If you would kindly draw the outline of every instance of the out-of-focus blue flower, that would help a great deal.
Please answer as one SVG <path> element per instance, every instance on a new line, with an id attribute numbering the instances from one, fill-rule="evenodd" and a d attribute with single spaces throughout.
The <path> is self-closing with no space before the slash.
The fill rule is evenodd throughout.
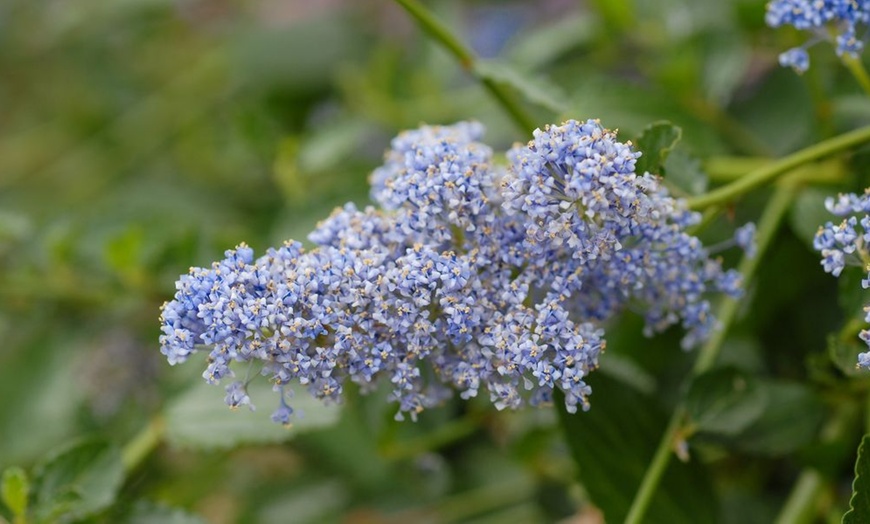
<path id="1" fill-rule="evenodd" d="M 381 206 L 358 209 L 350 203 L 319 224 L 309 237 L 318 247 L 309 251 L 292 241 L 255 259 L 252 250 L 243 244 L 207 269 L 193 269 L 179 280 L 175 299 L 163 306 L 161 350 L 174 365 L 202 348 L 210 352 L 204 377 L 213 384 L 232 376 L 234 362 L 268 376 L 282 394 L 272 420 L 287 425 L 293 413 L 282 390 L 292 382 L 304 385 L 313 396 L 328 402 L 340 401 L 344 385 L 351 380 L 366 393 L 380 381 L 391 383 L 389 399 L 399 406 L 397 417 L 412 416 L 443 401 L 454 388 L 466 400 L 484 391 L 498 410 L 550 402 L 555 388 L 564 392 L 567 410 L 588 409 L 591 390 L 584 378 L 596 368 L 605 344 L 601 324 L 630 305 L 645 312 L 649 334 L 679 323 L 686 329 L 685 347 L 702 342 L 717 325 L 707 298 L 713 292 L 739 293 L 740 276 L 711 259 L 699 240 L 684 231 L 699 218 L 667 193 L 654 176 L 633 171 L 638 153 L 591 119 L 536 131 L 532 142 L 511 152 L 508 170 L 491 166 L 491 150 L 478 141 L 484 129 L 476 122 L 424 128 L 403 133 L 393 141 L 384 165 L 372 174 L 372 197 Z M 244 378 L 228 386 L 226 400 L 230 406 L 250 405 Z"/>
<path id="2" fill-rule="evenodd" d="M 773 0 L 767 4 L 767 10 L 765 20 L 768 26 L 775 27 L 790 25 L 797 29 L 811 32 L 815 36 L 804 46 L 791 49 L 781 54 L 779 60 L 781 65 L 791 67 L 802 73 L 809 68 L 809 57 L 805 48 L 823 39 L 835 43 L 836 53 L 840 56 L 844 55 L 857 56 L 863 49 L 863 35 L 859 35 L 870 20 L 870 0 Z"/>
<path id="3" fill-rule="evenodd" d="M 795 47 L 779 55 L 779 62 L 781 66 L 793 68 L 797 73 L 803 73 L 808 70 L 810 63 L 809 55 L 806 49 L 802 47 Z"/>
<path id="4" fill-rule="evenodd" d="M 756 227 L 754 223 L 750 222 L 736 229 L 734 235 L 734 240 L 739 247 L 744 250 L 747 257 L 752 258 L 756 255 L 757 251 L 756 236 Z"/>
<path id="5" fill-rule="evenodd" d="M 839 223 L 828 222 L 817 231 L 813 245 L 822 255 L 821 263 L 825 271 L 837 277 L 849 265 L 861 267 L 865 272 L 870 271 L 870 214 L 870 188 L 863 195 L 849 194 L 841 194 L 836 198 L 827 198 L 825 204 L 830 213 L 844 217 Z M 870 369 L 870 351 L 859 354 L 858 366 Z M 870 330 L 865 329 L 860 334 L 860 338 L 870 345 Z M 870 289 L 870 272 L 862 282 L 863 289 Z M 865 321 L 870 323 L 870 307 L 867 307 Z"/>

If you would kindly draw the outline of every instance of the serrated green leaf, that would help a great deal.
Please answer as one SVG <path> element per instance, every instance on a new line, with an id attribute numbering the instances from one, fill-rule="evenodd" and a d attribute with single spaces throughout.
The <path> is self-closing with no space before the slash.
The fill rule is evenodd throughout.
<path id="1" fill-rule="evenodd" d="M 850 509 L 843 517 L 842 524 L 862 524 L 870 522 L 870 457 L 868 457 L 868 446 L 870 446 L 870 435 L 865 435 L 859 445 L 855 467 L 855 478 L 853 484 L 852 496 L 850 502 Z"/>
<path id="2" fill-rule="evenodd" d="M 2 481 L 2 485 L 0 485 L 0 495 L 4 504 L 17 516 L 22 516 L 26 513 L 28 506 L 28 499 L 30 491 L 29 480 L 26 473 L 22 468 L 13 466 L 8 468 L 3 472 Z"/>
<path id="3" fill-rule="evenodd" d="M 637 173 L 649 172 L 655 174 L 662 174 L 662 168 L 669 154 L 680 140 L 682 135 L 682 129 L 666 121 L 654 122 L 646 127 L 636 141 L 636 148 L 643 153 L 637 161 L 636 168 Z"/>
<path id="4" fill-rule="evenodd" d="M 765 391 L 752 376 L 732 368 L 725 368 L 710 371 L 695 378 L 689 390 L 686 400 L 689 417 L 698 432 L 719 435 L 736 435 L 745 429 L 762 415 L 767 405 L 768 399 Z"/>
<path id="5" fill-rule="evenodd" d="M 593 503 L 603 511 L 606 522 L 622 522 L 625 517 L 655 450 L 658 438 L 663 434 L 668 418 L 652 398 L 602 374 L 596 374 L 589 379 L 594 392 L 591 411 L 568 415 L 562 404 L 564 397 L 557 393 L 554 397 L 566 441 L 576 464 L 579 479 L 587 491 Z M 702 464 L 695 459 L 687 463 L 671 460 L 643 522 L 669 524 L 711 522 L 716 521 L 717 501 Z"/>
<path id="6" fill-rule="evenodd" d="M 509 64 L 502 62 L 490 60 L 482 60 L 475 64 L 475 71 L 480 77 L 508 85 L 517 91 L 528 101 L 556 113 L 561 114 L 567 112 L 568 107 L 566 94 L 556 85 L 551 83 L 538 75 L 533 76 L 524 74 Z"/>
<path id="7" fill-rule="evenodd" d="M 257 408 L 254 412 L 246 408 L 232 410 L 222 401 L 224 394 L 223 388 L 199 382 L 172 401 L 166 409 L 167 441 L 171 444 L 179 447 L 205 450 L 226 449 L 245 444 L 261 444 L 283 442 L 302 432 L 331 425 L 339 419 L 340 409 L 335 405 L 326 405 L 311 396 L 302 388 L 288 388 L 294 391 L 291 405 L 298 414 L 290 427 L 284 427 L 271 421 L 270 416 L 272 405 L 277 407 L 278 397 L 266 379 L 253 381 L 248 387 L 248 394 Z"/>
<path id="8" fill-rule="evenodd" d="M 66 447 L 51 455 L 36 467 L 34 486 L 34 512 L 38 521 L 63 522 L 70 522 L 99 512 L 112 504 L 123 481 L 123 468 L 120 451 L 113 444 L 100 440 L 85 440 Z"/>

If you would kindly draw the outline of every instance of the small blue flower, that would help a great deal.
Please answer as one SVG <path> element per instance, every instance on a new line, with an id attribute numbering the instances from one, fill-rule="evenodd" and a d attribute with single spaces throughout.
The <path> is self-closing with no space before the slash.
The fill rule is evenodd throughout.
<path id="1" fill-rule="evenodd" d="M 845 217 L 838 223 L 828 222 L 817 231 L 813 244 L 814 248 L 820 252 L 822 257 L 821 264 L 826 272 L 838 278 L 847 266 L 859 266 L 866 274 L 866 278 L 862 279 L 862 285 L 864 289 L 870 288 L 870 268 L 867 263 L 870 258 L 870 217 L 870 189 L 861 195 L 851 194 L 841 194 L 836 198 L 827 198 L 825 204 L 827 209 L 834 214 Z M 858 366 L 870 369 L 870 351 L 859 355 Z M 865 330 L 860 333 L 860 338 L 870 345 L 870 331 Z M 866 322 L 870 322 L 870 308 L 864 308 L 867 313 Z"/>
<path id="2" fill-rule="evenodd" d="M 757 251 L 756 236 L 756 227 L 754 223 L 749 222 L 734 231 L 734 239 L 737 245 L 742 249 L 743 249 L 747 257 L 752 258 L 756 255 Z"/>
<path id="3" fill-rule="evenodd" d="M 236 381 L 226 387 L 226 394 L 225 401 L 228 406 L 233 409 L 237 409 L 238 407 L 247 405 L 253 412 L 254 407 L 251 403 L 251 400 L 247 393 L 246 387 L 244 383 Z"/>
<path id="4" fill-rule="evenodd" d="M 805 48 L 821 40 L 833 41 L 838 56 L 847 55 L 855 57 L 862 51 L 864 44 L 862 38 L 857 36 L 858 30 L 867 24 L 870 19 L 870 1 L 866 0 L 773 0 L 768 3 L 765 20 L 768 26 L 775 27 L 790 25 L 796 29 L 811 32 L 815 37 L 804 46 L 791 49 L 780 55 L 779 60 L 781 65 L 791 67 L 801 74 L 809 68 L 809 57 Z"/>
<path id="5" fill-rule="evenodd" d="M 799 73 L 804 73 L 809 69 L 810 63 L 809 55 L 806 49 L 802 47 L 795 47 L 784 52 L 779 55 L 779 64 L 784 67 L 790 67 Z"/>

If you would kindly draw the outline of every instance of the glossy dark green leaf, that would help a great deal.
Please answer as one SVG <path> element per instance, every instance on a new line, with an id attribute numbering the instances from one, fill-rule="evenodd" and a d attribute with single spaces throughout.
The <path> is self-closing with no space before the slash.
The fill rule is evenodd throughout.
<path id="1" fill-rule="evenodd" d="M 768 402 L 766 391 L 753 376 L 732 368 L 725 368 L 710 371 L 695 378 L 691 385 L 686 398 L 688 414 L 697 432 L 721 435 L 732 435 L 740 433 L 759 418 L 764 412 Z"/>
<path id="2" fill-rule="evenodd" d="M 857 459 L 855 465 L 855 478 L 852 485 L 852 496 L 850 502 L 850 509 L 843 517 L 842 524 L 862 524 L 870 522 L 870 457 L 868 457 L 868 447 L 870 447 L 870 435 L 865 435 L 862 440 L 857 453 Z"/>
<path id="3" fill-rule="evenodd" d="M 261 444 L 282 442 L 290 439 L 298 433 L 334 424 L 339 418 L 340 409 L 337 405 L 327 406 L 307 393 L 303 388 L 296 389 L 291 404 L 297 414 L 289 428 L 271 421 L 270 414 L 278 404 L 278 394 L 272 391 L 271 384 L 264 378 L 249 384 L 248 393 L 257 409 L 253 411 L 245 407 L 232 411 L 223 401 L 225 388 L 200 381 L 171 402 L 166 409 L 165 415 L 167 426 L 166 436 L 169 443 L 180 447 L 206 450 L 231 448 L 244 444 Z"/>
<path id="4" fill-rule="evenodd" d="M 0 495 L 4 504 L 12 511 L 13 515 L 21 516 L 26 513 L 28 506 L 28 499 L 30 491 L 30 485 L 29 480 L 25 471 L 19 467 L 12 466 L 6 469 L 3 473 L 0 483 Z"/>
<path id="5" fill-rule="evenodd" d="M 643 153 L 637 161 L 636 168 L 637 173 L 649 172 L 655 174 L 662 174 L 662 168 L 671 151 L 681 139 L 682 131 L 679 127 L 665 121 L 661 121 L 648 125 L 636 141 L 636 149 Z"/>
<path id="6" fill-rule="evenodd" d="M 112 444 L 99 440 L 85 440 L 68 446 L 53 454 L 36 467 L 34 485 L 34 512 L 38 521 L 61 522 L 70 522 L 99 512 L 112 504 L 123 481 L 124 472 L 119 449 Z"/>
<path id="7" fill-rule="evenodd" d="M 561 394 L 555 398 L 564 435 L 576 465 L 577 475 L 594 504 L 602 510 L 607 522 L 622 522 L 626 515 L 667 423 L 667 417 L 652 398 L 613 379 L 597 373 L 590 380 L 593 390 L 591 411 L 571 415 L 564 410 Z M 717 511 L 717 501 L 703 465 L 693 459 L 686 464 L 673 457 L 649 508 L 644 522 L 669 524 L 707 522 L 714 522 Z"/>

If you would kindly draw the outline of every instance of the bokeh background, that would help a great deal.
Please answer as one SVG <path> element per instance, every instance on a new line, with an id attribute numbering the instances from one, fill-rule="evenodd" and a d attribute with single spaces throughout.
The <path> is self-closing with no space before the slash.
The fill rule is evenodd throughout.
<path id="1" fill-rule="evenodd" d="M 171 368 L 158 352 L 158 310 L 188 267 L 206 265 L 243 240 L 259 252 L 288 238 L 303 240 L 314 224 L 343 202 L 367 203 L 367 177 L 398 130 L 465 119 L 479 120 L 488 127 L 486 141 L 498 151 L 526 138 L 479 84 L 390 1 L 365 0 L 1 0 L 0 13 L 0 466 L 32 467 L 53 448 L 80 436 L 101 435 L 123 445 L 156 414 L 199 380 L 197 363 Z M 713 155 L 776 156 L 870 119 L 870 106 L 828 48 L 813 54 L 814 66 L 803 78 L 776 66 L 776 55 L 805 37 L 763 26 L 764 1 L 629 0 L 455 1 L 426 2 L 515 92 L 542 125 L 563 118 L 597 118 L 628 140 L 653 121 L 668 119 L 684 129 L 679 160 L 697 166 Z M 125 481 L 118 504 L 92 520 L 206 522 L 601 522 L 600 514 L 586 503 L 551 412 L 496 413 L 484 402 L 451 402 L 414 422 L 396 423 L 383 399 L 351 396 L 334 425 L 302 433 L 288 442 L 201 450 L 170 443 L 159 447 Z M 760 372 L 802 380 L 811 374 L 805 362 L 837 325 L 836 282 L 816 269 L 818 261 L 805 242 L 815 226 L 799 212 L 777 243 L 755 293 L 751 318 L 743 318 L 725 354 Z M 801 462 L 785 455 L 811 442 L 821 416 L 809 406 L 805 436 L 770 456 L 718 464 L 725 522 L 768 522 L 787 493 Z M 638 319 L 629 316 L 614 333 L 603 367 L 636 384 L 651 380 L 666 408 L 692 358 L 677 351 L 678 332 L 650 342 L 640 336 Z M 751 198 L 723 219 L 724 226 L 758 215 Z M 221 407 L 221 389 L 201 401 Z M 802 286 L 792 286 L 782 275 L 783 264 Z M 712 182 L 735 174 L 712 172 Z"/>

